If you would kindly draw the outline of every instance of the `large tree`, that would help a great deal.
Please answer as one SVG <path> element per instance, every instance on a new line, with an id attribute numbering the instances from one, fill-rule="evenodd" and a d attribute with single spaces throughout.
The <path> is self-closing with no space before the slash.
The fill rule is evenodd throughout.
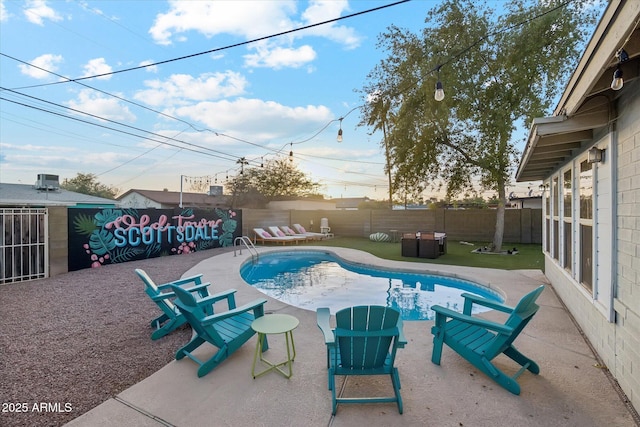
<path id="1" fill-rule="evenodd" d="M 506 192 L 518 155 L 513 140 L 513 133 L 519 123 L 528 127 L 532 119 L 546 113 L 578 60 L 581 46 L 595 21 L 597 11 L 592 0 L 559 1 L 515 0 L 499 2 L 500 11 L 492 10 L 486 3 L 469 0 L 446 0 L 427 13 L 425 29 L 419 34 L 392 26 L 379 37 L 378 47 L 387 51 L 389 55 L 372 70 L 361 93 L 366 101 L 362 123 L 386 131 L 383 146 L 388 153 L 388 162 L 392 171 L 394 190 L 418 195 L 435 182 L 444 182 L 448 198 L 475 187 L 496 191 L 499 201 L 492 250 L 499 251 L 502 246 Z M 434 100 L 436 81 L 442 81 L 446 95 L 443 101 Z"/>
<path id="2" fill-rule="evenodd" d="M 241 166 L 239 172 L 228 180 L 226 184 L 228 192 L 238 200 L 243 200 L 248 196 L 253 197 L 260 195 L 266 198 L 272 198 L 282 196 L 307 196 L 314 195 L 319 185 L 311 179 L 292 162 L 284 158 L 277 158 L 266 161 L 262 167 L 245 167 L 245 162 L 239 161 Z"/>
<path id="3" fill-rule="evenodd" d="M 111 199 L 114 199 L 119 192 L 120 189 L 102 184 L 98 181 L 97 176 L 93 174 L 77 173 L 76 177 L 68 179 L 65 178 L 60 187 L 66 190 L 89 195 Z"/>

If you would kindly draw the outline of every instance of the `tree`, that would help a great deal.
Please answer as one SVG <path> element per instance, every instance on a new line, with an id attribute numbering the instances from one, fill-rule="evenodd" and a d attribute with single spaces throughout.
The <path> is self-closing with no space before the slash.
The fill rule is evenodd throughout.
<path id="1" fill-rule="evenodd" d="M 77 173 L 76 177 L 69 179 L 64 179 L 60 187 L 66 190 L 89 195 L 111 199 L 114 199 L 119 192 L 117 188 L 105 185 L 98 182 L 96 175 L 92 174 Z"/>
<path id="2" fill-rule="evenodd" d="M 266 161 L 263 167 L 259 168 L 246 168 L 242 167 L 240 173 L 234 177 L 227 183 L 229 191 L 233 194 L 238 194 L 247 193 L 254 190 L 266 197 L 271 198 L 281 196 L 288 196 L 293 197 L 313 195 L 320 184 L 314 182 L 298 169 L 295 164 L 284 158 L 277 158 Z"/>
<path id="3" fill-rule="evenodd" d="M 427 14 L 426 27 L 419 36 L 391 25 L 379 38 L 378 46 L 390 54 L 372 70 L 362 91 L 363 98 L 368 101 L 374 93 L 377 101 L 364 104 L 362 124 L 386 129 L 385 135 L 395 187 L 418 195 L 433 182 L 445 181 L 448 199 L 478 185 L 484 189 L 495 191 L 499 200 L 492 249 L 499 252 L 502 244 L 507 185 L 518 159 L 512 136 L 517 124 L 521 123 L 528 127 L 532 119 L 545 113 L 579 57 L 580 45 L 587 35 L 587 30 L 595 21 L 596 10 L 589 0 L 575 0 L 571 2 L 522 0 L 500 1 L 501 16 L 483 2 L 468 0 L 446 0 Z M 433 97 L 436 80 L 444 82 L 447 97 L 438 103 Z"/>

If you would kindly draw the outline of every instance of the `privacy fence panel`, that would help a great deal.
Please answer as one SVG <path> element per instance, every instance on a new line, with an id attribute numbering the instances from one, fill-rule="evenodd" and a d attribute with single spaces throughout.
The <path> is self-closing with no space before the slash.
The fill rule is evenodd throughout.
<path id="1" fill-rule="evenodd" d="M 219 247 L 232 246 L 235 238 L 241 235 L 242 225 L 242 214 L 240 210 L 226 209 L 203 210 L 195 209 L 97 209 L 69 208 L 68 214 L 69 246 L 68 265 L 69 272 L 85 268 L 169 255 L 179 255 Z"/>
<path id="2" fill-rule="evenodd" d="M 38 279 L 48 277 L 48 216 L 47 209 L 41 208 L 1 208 L 0 213 L 0 232 L 3 237 L 0 243 L 0 284 Z"/>

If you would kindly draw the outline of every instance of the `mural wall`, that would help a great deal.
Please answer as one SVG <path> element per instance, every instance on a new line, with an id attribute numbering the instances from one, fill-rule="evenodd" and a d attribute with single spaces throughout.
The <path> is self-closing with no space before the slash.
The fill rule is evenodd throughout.
<path id="1" fill-rule="evenodd" d="M 68 266 L 69 272 L 90 267 L 95 268 L 106 264 L 119 263 L 161 256 L 186 254 L 197 251 L 220 247 L 232 246 L 235 238 L 241 235 L 242 223 L 240 210 L 220 209 L 211 210 L 187 209 L 133 209 L 129 208 L 117 209 L 102 209 L 68 208 L 69 247 Z"/>

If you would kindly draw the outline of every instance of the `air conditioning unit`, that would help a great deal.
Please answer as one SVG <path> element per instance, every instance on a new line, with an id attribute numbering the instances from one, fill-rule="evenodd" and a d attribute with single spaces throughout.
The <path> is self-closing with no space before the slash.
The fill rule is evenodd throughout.
<path id="1" fill-rule="evenodd" d="M 36 189 L 41 190 L 55 190 L 59 189 L 59 175 L 43 174 L 37 174 L 37 180 L 35 185 Z"/>

